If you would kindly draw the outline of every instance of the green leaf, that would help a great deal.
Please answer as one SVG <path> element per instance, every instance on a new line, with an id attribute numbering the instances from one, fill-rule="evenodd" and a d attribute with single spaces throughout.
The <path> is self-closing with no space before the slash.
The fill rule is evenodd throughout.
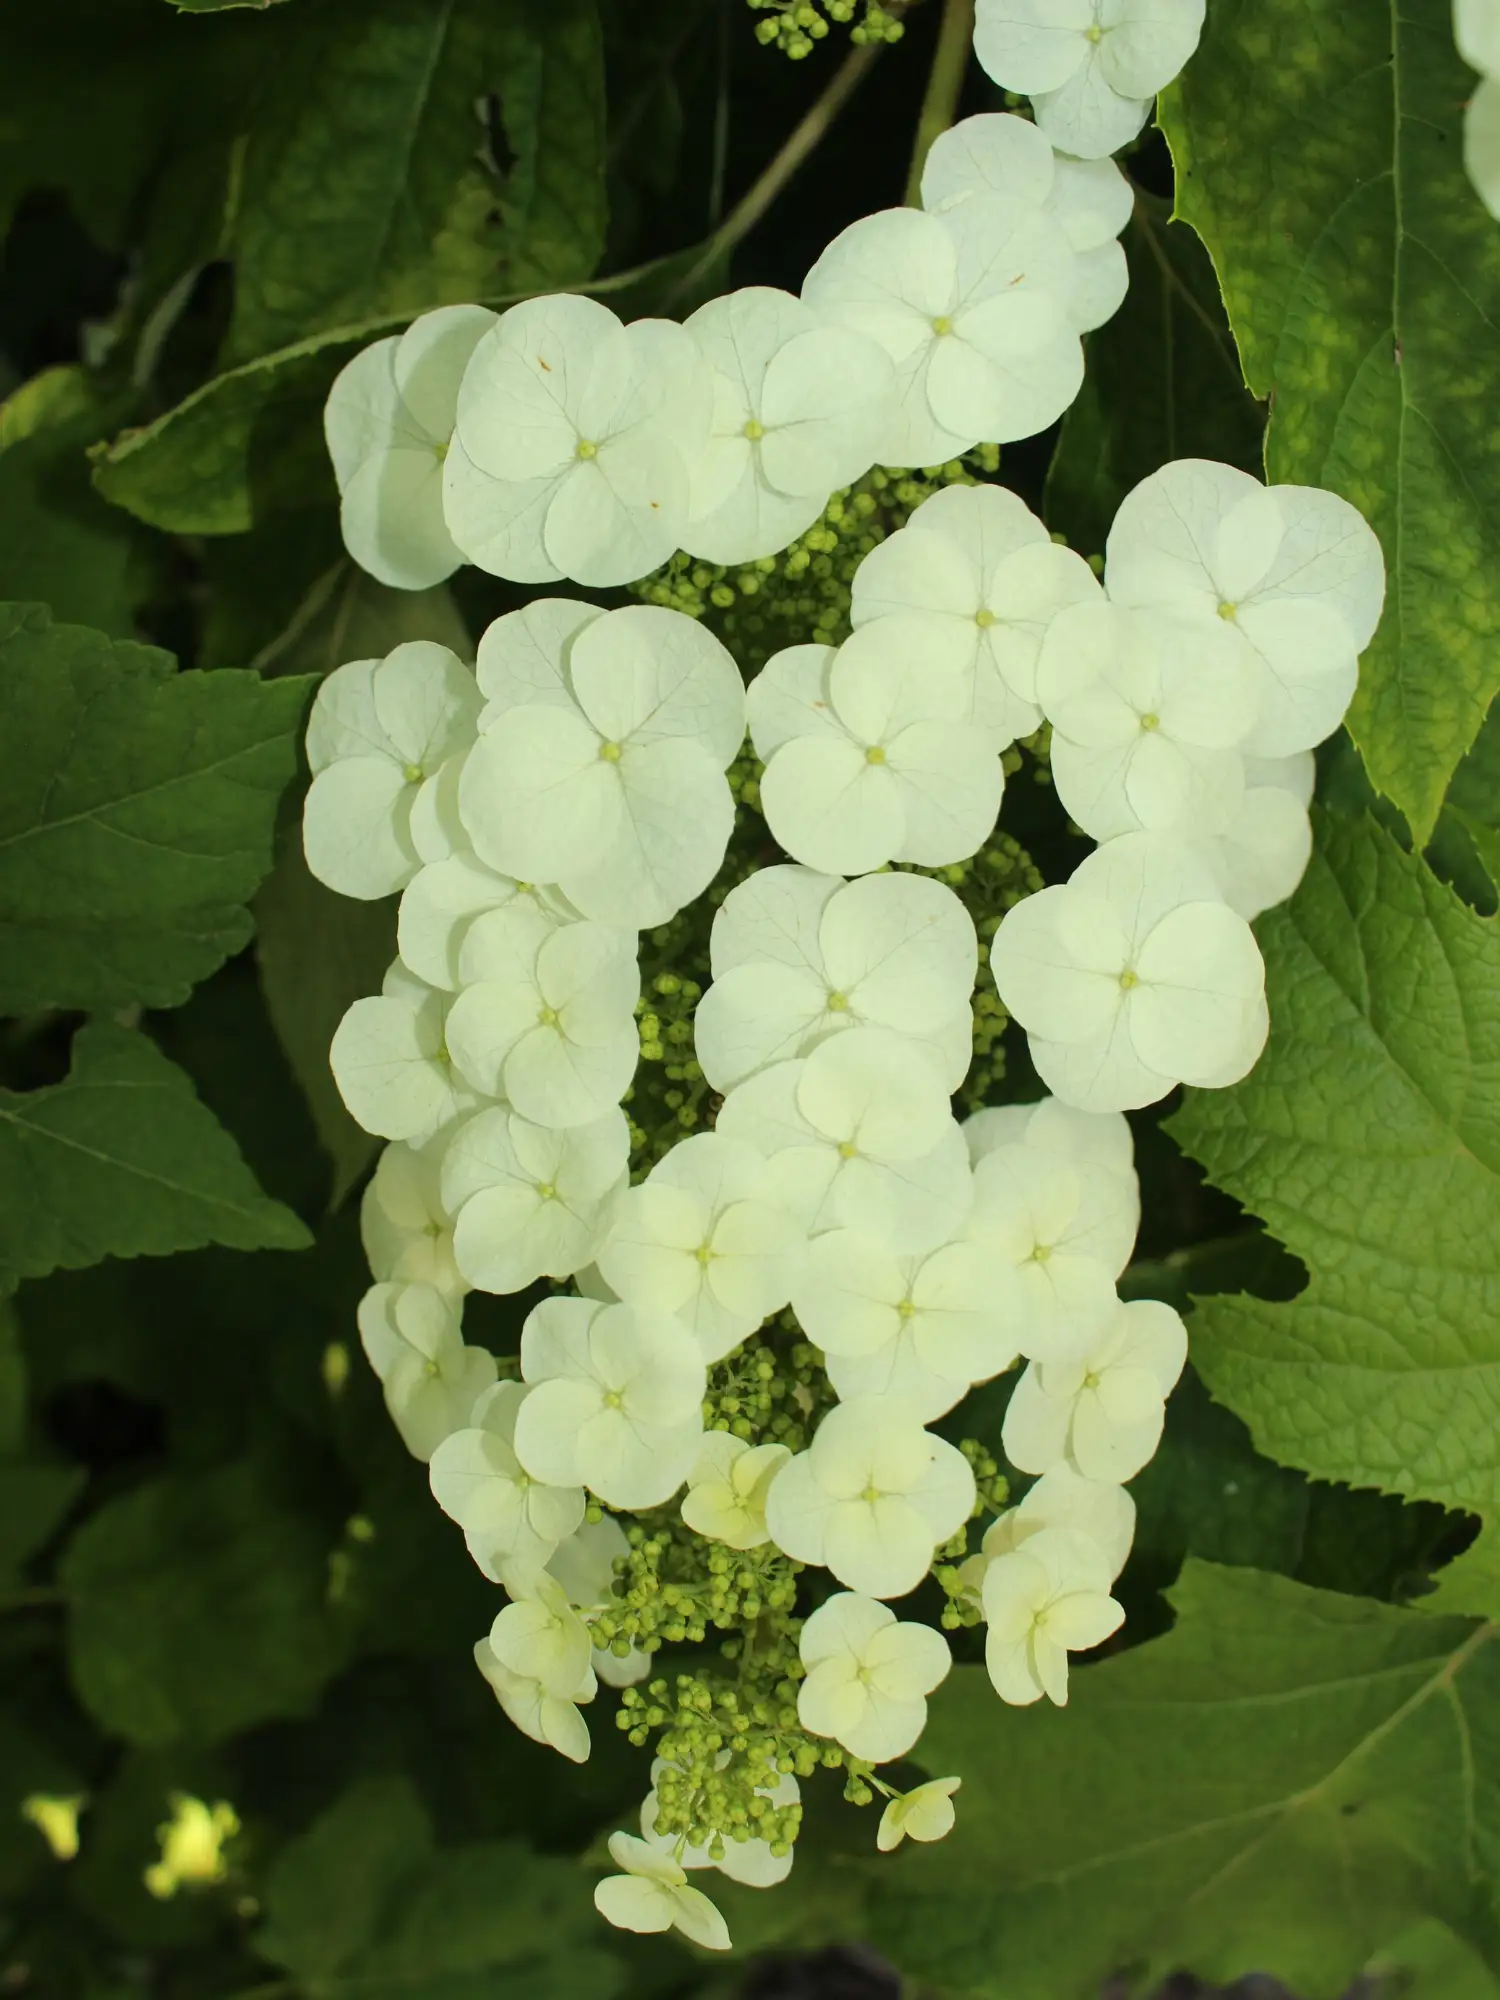
<path id="1" fill-rule="evenodd" d="M 94 454 L 94 483 L 105 497 L 150 524 L 177 533 L 219 536 L 243 533 L 281 511 L 332 507 L 338 498 L 321 431 L 323 403 L 336 372 L 360 347 L 409 323 L 412 314 L 403 313 L 317 333 L 218 375 L 148 425 L 128 430 Z M 720 265 L 699 245 L 573 289 L 606 299 L 622 318 L 689 309 Z M 499 312 L 530 292 L 485 294 L 480 301 Z"/>
<path id="2" fill-rule="evenodd" d="M 294 1214 L 261 1194 L 230 1137 L 199 1102 L 188 1079 L 139 1033 L 100 1023 L 84 1027 L 74 1039 L 70 1074 L 63 1083 L 22 1094 L 0 1091 L 0 1293 L 12 1291 L 20 1280 L 96 1263 L 106 1257 L 160 1256 L 213 1243 L 244 1249 L 301 1249 L 312 1239 Z"/>
<path id="3" fill-rule="evenodd" d="M 53 1535 L 87 1481 L 84 1469 L 66 1465 L 33 1464 L 29 1465 L 0 1465 L 0 1596 L 4 1591 L 5 1579 Z"/>
<path id="4" fill-rule="evenodd" d="M 1500 2000 L 1500 1979 L 1477 1955 L 1442 1924 L 1430 1920 L 1416 1926 L 1388 1943 L 1366 1969 L 1366 1976 L 1384 1990 L 1397 1994 L 1411 1994 L 1422 2000 Z"/>
<path id="5" fill-rule="evenodd" d="M 58 367 L 45 371 L 17 389 L 0 408 L 0 598 L 45 601 L 55 617 L 128 638 L 134 631 L 133 611 L 146 595 L 154 570 L 150 540 L 106 504 L 90 483 L 87 447 L 119 426 L 123 412 L 118 398 L 104 398 L 93 378 L 79 367 Z"/>
<path id="6" fill-rule="evenodd" d="M 1118 504 L 1137 483 L 1174 457 L 1208 457 L 1259 473 L 1264 419 L 1244 383 L 1212 265 L 1194 231 L 1170 219 L 1168 202 L 1138 191 L 1134 215 L 1122 238 L 1130 273 L 1129 291 L 1117 315 L 1087 338 L 1088 367 L 1082 390 L 1066 415 L 1048 473 L 1045 500 L 1046 520 L 1082 552 L 1101 552 Z"/>
<path id="7" fill-rule="evenodd" d="M 1498 1945 L 1489 1888 L 1500 1849 L 1500 1648 L 1495 1627 L 1390 1608 L 1257 1573 L 1191 1563 L 1171 1595 L 1178 1621 L 1169 1635 L 1075 1673 L 1066 1710 L 1002 1708 L 982 1667 L 958 1667 L 934 1698 L 919 1757 L 929 1771 L 961 1775 L 957 1830 L 941 1847 L 902 1856 L 869 1899 L 874 1942 L 919 1976 L 1000 2000 L 1090 2000 L 1115 1973 L 1143 1987 L 1180 1968 L 1218 1984 L 1253 1970 L 1272 1974 L 1296 1992 L 1333 2000 L 1377 1949 L 1418 1921 L 1435 1916 L 1493 1959 Z"/>
<path id="8" fill-rule="evenodd" d="M 1212 8 L 1199 50 L 1162 100 L 1161 116 L 1177 167 L 1178 209 L 1213 252 L 1252 390 L 1274 400 L 1266 453 L 1270 479 L 1328 486 L 1359 506 L 1381 537 L 1390 577 L 1385 619 L 1364 660 L 1350 728 L 1375 782 L 1407 815 L 1422 846 L 1431 834 L 1449 777 L 1477 733 L 1500 677 L 1500 461 L 1476 412 L 1500 402 L 1500 237 L 1463 172 L 1462 113 L 1475 79 L 1455 53 L 1449 0 L 1350 8 L 1341 0 L 1232 0 Z"/>
<path id="9" fill-rule="evenodd" d="M 1194 1361 L 1215 1395 L 1246 1419 L 1262 1452 L 1321 1476 L 1487 1513 L 1500 1512 L 1500 1467 L 1494 1446 L 1500 1398 L 1500 934 L 1373 823 L 1323 818 L 1309 873 L 1294 900 L 1260 920 L 1272 1028 L 1266 1052 L 1245 1082 L 1225 1091 L 1190 1092 L 1172 1131 L 1216 1183 L 1261 1217 L 1311 1271 L 1306 1290 L 1278 1304 L 1246 1295 L 1200 1301 L 1193 1322 Z"/>
<path id="10" fill-rule="evenodd" d="M 1469 837 L 1479 860 L 1494 887 L 1500 891 L 1500 705 L 1492 708 L 1472 748 L 1455 773 L 1444 806 L 1445 815 L 1451 815 Z"/>
<path id="11" fill-rule="evenodd" d="M 254 1942 L 266 1959 L 290 1969 L 310 1996 L 365 1995 L 381 2000 L 420 1992 L 424 2000 L 486 2000 L 502 1991 L 509 2000 L 548 2000 L 567 1992 L 607 1998 L 622 1984 L 623 1967 L 602 1949 L 585 1879 L 574 1863 L 539 1856 L 517 1842 L 477 1842 L 460 1848 L 436 1849 L 427 1815 L 409 1779 L 394 1777 L 369 1779 L 353 1787 L 279 1856 L 267 1886 L 267 1921 Z"/>
<path id="12" fill-rule="evenodd" d="M 604 236 L 602 46 L 592 0 L 389 0 L 350 7 L 341 0 L 303 0 L 292 63 L 261 109 L 247 150 L 236 232 L 236 304 L 229 345 L 236 359 L 265 353 L 302 334 L 378 315 L 411 317 L 421 310 L 499 290 L 539 289 L 589 277 L 599 258 Z M 475 110 L 493 98 L 513 165 L 500 178 Z"/>
<path id="13" fill-rule="evenodd" d="M 175 1004 L 251 936 L 246 902 L 269 867 L 277 801 L 295 767 L 295 746 L 311 683 L 234 674 L 176 673 L 169 655 L 111 640 L 87 628 L 51 625 L 37 607 L 0 607 L 0 1011 Z"/>
<path id="14" fill-rule="evenodd" d="M 337 1971 L 373 1939 L 390 1898 L 402 1881 L 429 1860 L 435 1844 L 430 1819 L 410 1781 L 403 1776 L 374 1777 L 354 1785 L 298 1839 L 283 1849 L 265 1884 L 266 1921 L 255 1938 L 256 1948 L 268 1961 L 291 1970 L 303 1981 L 315 1981 Z"/>
<path id="15" fill-rule="evenodd" d="M 320 1141 L 335 1166 L 331 1204 L 338 1207 L 372 1162 L 381 1142 L 357 1125 L 344 1106 L 329 1067 L 328 1053 L 335 1029 L 354 1000 L 376 993 L 395 955 L 395 902 L 362 902 L 335 894 L 309 874 L 298 840 L 291 840 L 256 898 L 257 954 L 266 1006 L 290 1066 L 304 1094 Z"/>
<path id="16" fill-rule="evenodd" d="M 357 349 L 403 323 L 399 317 L 378 319 L 314 335 L 215 377 L 150 424 L 123 432 L 111 445 L 95 454 L 94 481 L 105 498 L 154 526 L 183 534 L 225 535 L 242 533 L 277 510 L 335 502 L 336 491 L 321 432 L 322 405 L 335 374 Z"/>
<path id="17" fill-rule="evenodd" d="M 161 1477 L 106 1505 L 73 1536 L 59 1571 L 68 1604 L 70 1674 L 82 1702 L 104 1727 L 134 1744 L 156 1748 L 180 1739 L 209 1744 L 270 1718 L 308 1713 L 343 1660 L 344 1645 L 329 1608 L 328 1550 L 315 1518 L 292 1508 L 255 1463 L 239 1462 L 208 1473 Z"/>

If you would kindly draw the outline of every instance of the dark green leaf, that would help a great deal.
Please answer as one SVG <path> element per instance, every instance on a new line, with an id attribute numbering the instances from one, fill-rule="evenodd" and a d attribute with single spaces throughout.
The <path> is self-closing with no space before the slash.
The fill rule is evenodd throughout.
<path id="1" fill-rule="evenodd" d="M 352 1120 L 332 1079 L 327 1056 L 335 1029 L 353 1001 L 376 992 L 395 955 L 395 905 L 391 901 L 367 903 L 336 895 L 310 875 L 297 840 L 291 840 L 256 900 L 257 952 L 266 1004 L 281 1044 L 306 1099 L 318 1136 L 334 1165 L 333 1205 L 341 1202 L 371 1164 L 381 1144 Z"/>
<path id="2" fill-rule="evenodd" d="M 52 1536 L 85 1484 L 87 1475 L 81 1468 L 58 1464 L 0 1465 L 0 1595 L 4 1594 L 5 1580 Z"/>
<path id="3" fill-rule="evenodd" d="M 310 683 L 231 674 L 176 673 L 168 654 L 116 643 L 87 628 L 49 625 L 44 612 L 11 605 L 0 616 L 0 1010 L 173 1004 L 249 939 L 251 927 L 245 904 L 269 867 L 277 801 L 295 766 L 295 748 Z"/>
<path id="4" fill-rule="evenodd" d="M 1142 1983 L 1183 1967 L 1213 1982 L 1267 1971 L 1310 2000 L 1333 2000 L 1379 1947 L 1422 1918 L 1435 1917 L 1490 1954 L 1496 1942 L 1487 1882 L 1500 1852 L 1500 1647 L 1496 1627 L 1388 1608 L 1249 1571 L 1190 1564 L 1172 1595 L 1179 1622 L 1167 1636 L 1076 1673 L 1067 1708 L 1003 1709 L 981 1667 L 959 1667 L 933 1700 L 920 1758 L 929 1771 L 963 1776 L 956 1833 L 939 1848 L 904 1855 L 869 1900 L 875 1936 L 910 1971 L 995 2000 L 1092 2000 L 1111 1973 Z"/>
<path id="5" fill-rule="evenodd" d="M 404 1879 L 430 1860 L 434 1845 L 431 1822 L 412 1784 L 404 1777 L 376 1778 L 352 1786 L 307 1832 L 283 1850 L 266 1884 L 266 1921 L 256 1935 L 256 1949 L 267 1959 L 312 1982 L 336 1972 L 370 1943 L 380 1925 L 390 1898 Z"/>
<path id="6" fill-rule="evenodd" d="M 292 1212 L 262 1195 L 229 1137 L 197 1099 L 190 1082 L 143 1034 L 100 1023 L 83 1028 L 74 1040 L 72 1070 L 62 1084 L 19 1095 L 0 1091 L 0 1292 L 59 1268 L 74 1269 L 114 1256 L 162 1255 L 215 1242 L 238 1248 L 301 1249 L 312 1240 Z"/>
<path id="7" fill-rule="evenodd" d="M 408 1779 L 369 1779 L 349 1791 L 280 1856 L 268 1886 L 266 1922 L 256 1946 L 271 1962 L 288 1966 L 317 2000 L 349 1993 L 387 2000 L 419 1992 L 425 2000 L 485 2000 L 496 1994 L 542 2000 L 572 1992 L 606 2000 L 620 1985 L 622 1968 L 601 1949 L 585 1878 L 573 1863 L 538 1856 L 517 1842 L 483 1842 L 442 1850 L 434 1847 L 428 1817 Z"/>
<path id="8" fill-rule="evenodd" d="M 262 107 L 247 152 L 238 218 L 236 304 L 230 343 L 236 359 L 263 354 L 309 332 L 380 315 L 410 317 L 430 306 L 584 279 L 592 273 L 604 241 L 602 58 L 592 0 L 385 0 L 378 6 L 304 0 L 292 65 Z M 490 158 L 481 108 L 495 98 L 512 163 L 503 179 Z"/>
<path id="9" fill-rule="evenodd" d="M 1215 1394 L 1246 1419 L 1262 1451 L 1321 1476 L 1492 1514 L 1500 1510 L 1495 1433 L 1500 1410 L 1500 1002 L 1500 935 L 1371 822 L 1324 819 L 1310 871 L 1294 901 L 1260 920 L 1272 1026 L 1267 1051 L 1246 1081 L 1226 1091 L 1191 1092 L 1172 1129 L 1214 1181 L 1260 1216 L 1311 1271 L 1307 1289 L 1287 1303 L 1245 1296 L 1200 1301 L 1193 1323 L 1194 1360 Z"/>
<path id="10" fill-rule="evenodd" d="M 151 424 L 127 431 L 95 456 L 94 479 L 103 496 L 150 524 L 182 534 L 226 535 L 243 533 L 280 511 L 331 506 L 337 497 L 321 431 L 322 406 L 336 372 L 360 347 L 407 324 L 412 314 L 396 314 L 312 335 L 213 378 Z M 576 289 L 604 298 L 621 317 L 688 309 L 700 302 L 707 270 L 701 245 Z M 528 293 L 487 295 L 480 301 L 499 311 Z"/>
<path id="11" fill-rule="evenodd" d="M 1082 391 L 1067 413 L 1048 475 L 1045 506 L 1049 525 L 1064 532 L 1073 547 L 1090 554 L 1102 552 L 1108 530 L 1120 502 L 1137 483 L 1171 459 L 1196 456 L 1214 459 L 1260 473 L 1263 417 L 1244 383 L 1211 262 L 1189 227 L 1171 220 L 1167 202 L 1138 192 L 1135 213 L 1122 238 L 1130 273 L 1129 292 L 1117 315 L 1087 339 L 1088 366 Z"/>
<path id="12" fill-rule="evenodd" d="M 149 539 L 102 500 L 90 483 L 87 447 L 118 427 L 124 413 L 117 400 L 103 398 L 92 378 L 79 368 L 53 368 L 25 383 L 0 408 L 0 599 L 43 600 L 56 618 L 128 638 L 134 631 L 133 612 L 145 594 L 152 572 Z"/>
<path id="13" fill-rule="evenodd" d="M 256 1465 L 245 1461 L 210 1473 L 164 1477 L 106 1505 L 72 1538 L 59 1572 L 70 1610 L 70 1671 L 81 1700 L 104 1727 L 138 1745 L 159 1746 L 181 1739 L 209 1744 L 271 1717 L 306 1713 L 343 1660 L 343 1643 L 329 1606 L 328 1549 L 315 1519 L 290 1507 Z"/>
<path id="14" fill-rule="evenodd" d="M 1266 452 L 1270 478 L 1331 487 L 1359 506 L 1381 537 L 1390 578 L 1384 621 L 1364 660 L 1350 727 L 1377 786 L 1398 804 L 1425 845 L 1452 772 L 1475 737 L 1500 679 L 1500 467 L 1487 426 L 1473 415 L 1500 402 L 1500 236 L 1463 171 L 1462 114 L 1476 81 L 1455 52 L 1449 0 L 1350 8 L 1341 0 L 1231 0 L 1212 8 L 1200 48 L 1161 103 L 1177 169 L 1178 208 L 1212 250 L 1252 389 L 1274 399 Z"/>

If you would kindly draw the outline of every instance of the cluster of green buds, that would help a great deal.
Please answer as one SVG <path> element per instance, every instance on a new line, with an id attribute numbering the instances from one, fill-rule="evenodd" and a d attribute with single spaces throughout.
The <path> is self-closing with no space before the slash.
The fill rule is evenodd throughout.
<path id="1" fill-rule="evenodd" d="M 789 645 L 811 643 L 835 645 L 848 636 L 854 574 L 863 558 L 907 521 L 918 506 L 948 485 L 978 483 L 978 476 L 998 470 L 999 448 L 980 446 L 965 459 L 915 473 L 875 467 L 852 486 L 835 492 L 819 520 L 779 554 L 732 566 L 711 564 L 679 552 L 662 568 L 631 588 L 646 601 L 702 620 L 728 646 L 748 678 L 759 670 L 771 655 Z"/>
<path id="2" fill-rule="evenodd" d="M 816 6 L 809 0 L 749 0 L 750 8 L 762 16 L 755 28 L 756 39 L 764 46 L 775 46 L 791 60 L 805 59 L 817 43 L 828 36 L 831 25 L 851 26 L 851 40 L 859 45 L 893 43 L 901 39 L 904 30 L 899 11 L 887 9 L 872 0 L 820 0 Z"/>

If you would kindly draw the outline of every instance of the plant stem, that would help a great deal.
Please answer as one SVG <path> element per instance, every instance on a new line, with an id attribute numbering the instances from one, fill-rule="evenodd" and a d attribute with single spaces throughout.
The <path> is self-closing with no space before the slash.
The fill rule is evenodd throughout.
<path id="1" fill-rule="evenodd" d="M 708 270 L 750 232 L 781 194 L 821 142 L 886 46 L 878 41 L 852 49 L 828 85 L 754 183 L 707 240 L 699 257 L 672 289 L 665 303 L 668 308 L 679 298 L 691 292 Z"/>
<path id="2" fill-rule="evenodd" d="M 952 125 L 967 68 L 974 27 L 974 0 L 945 0 L 936 48 L 917 125 L 904 200 L 907 205 L 918 206 L 922 174 L 932 143 Z"/>

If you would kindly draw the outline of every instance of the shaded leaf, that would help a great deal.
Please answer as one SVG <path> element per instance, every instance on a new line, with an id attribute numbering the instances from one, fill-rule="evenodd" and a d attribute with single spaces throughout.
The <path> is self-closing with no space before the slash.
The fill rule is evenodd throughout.
<path id="1" fill-rule="evenodd" d="M 231 350 L 234 359 L 262 354 L 308 332 L 378 315 L 409 317 L 424 309 L 497 291 L 532 289 L 588 278 L 603 247 L 603 83 L 598 21 L 588 0 L 385 0 L 378 6 L 302 0 L 293 60 L 278 90 L 264 101 L 247 149 L 236 233 L 237 279 Z M 489 153 L 479 109 L 493 97 L 512 163 L 502 179 Z"/>
<path id="2" fill-rule="evenodd" d="M 267 1887 L 267 1921 L 255 1942 L 267 1959 L 290 1968 L 311 1995 L 369 1994 L 380 2000 L 420 1991 L 425 2000 L 483 2000 L 500 1992 L 533 2000 L 574 1992 L 605 2000 L 622 1984 L 623 1967 L 600 1947 L 596 1920 L 577 1864 L 537 1855 L 518 1842 L 480 1842 L 457 1848 L 435 1848 L 429 1820 L 409 1779 L 374 1778 L 354 1786 L 280 1855 Z"/>
<path id="3" fill-rule="evenodd" d="M 153 572 L 149 544 L 136 527 L 105 503 L 90 482 L 87 447 L 118 427 L 123 413 L 118 400 L 102 397 L 93 379 L 80 368 L 62 367 L 47 370 L 13 392 L 0 409 L 0 599 L 42 600 L 58 620 L 95 627 L 112 635 L 130 637 L 134 630 L 133 612 L 146 593 Z"/>
<path id="4" fill-rule="evenodd" d="M 0 607 L 0 1010 L 179 1004 L 193 986 L 247 942 L 252 928 L 245 904 L 269 866 L 277 801 L 295 767 L 295 744 L 311 684 L 234 674 L 176 673 L 169 655 L 115 642 L 88 628 L 49 624 L 37 607 Z"/>
<path id="5" fill-rule="evenodd" d="M 1261 1450 L 1317 1475 L 1490 1514 L 1500 1510 L 1500 1324 L 1494 1308 L 1500 1277 L 1500 935 L 1373 823 L 1323 819 L 1310 871 L 1294 900 L 1260 920 L 1272 1027 L 1266 1052 L 1245 1082 L 1224 1091 L 1192 1091 L 1171 1129 L 1216 1183 L 1257 1214 L 1310 1269 L 1306 1290 L 1277 1304 L 1246 1295 L 1200 1300 L 1193 1322 L 1193 1359 L 1215 1395 L 1246 1419 Z"/>
<path id="6" fill-rule="evenodd" d="M 1080 394 L 1067 412 L 1048 474 L 1045 501 L 1047 522 L 1083 553 L 1100 553 L 1119 503 L 1136 484 L 1173 458 L 1212 458 L 1258 474 L 1261 468 L 1263 418 L 1243 380 L 1211 262 L 1192 229 L 1170 219 L 1168 202 L 1138 191 L 1134 215 L 1122 238 L 1130 273 L 1129 291 L 1117 315 L 1086 338 L 1088 368 Z"/>
<path id="7" fill-rule="evenodd" d="M 158 1256 L 215 1242 L 237 1248 L 299 1249 L 312 1240 L 296 1216 L 261 1193 L 229 1136 L 198 1100 L 187 1077 L 139 1033 L 98 1022 L 81 1030 L 74 1040 L 70 1075 L 59 1085 L 20 1094 L 0 1091 L 0 1292 L 59 1268 L 74 1269 L 113 1257 Z"/>
<path id="8" fill-rule="evenodd" d="M 1493 1958 L 1497 1942 L 1487 1880 L 1500 1850 L 1500 1648 L 1495 1627 L 1394 1609 L 1257 1573 L 1192 1563 L 1171 1595 L 1179 1621 L 1168 1635 L 1075 1674 L 1067 1709 L 1003 1709 L 981 1667 L 959 1667 L 934 1698 L 919 1757 L 928 1770 L 964 1777 L 955 1834 L 885 1873 L 869 1903 L 875 1941 L 917 1974 L 998 2000 L 1090 2000 L 1114 1972 L 1144 1983 L 1183 1968 L 1215 1983 L 1261 1970 L 1312 2000 L 1335 1997 L 1379 1947 L 1417 1921 L 1434 1916 Z"/>
<path id="9" fill-rule="evenodd" d="M 137 1745 L 160 1746 L 182 1739 L 209 1744 L 271 1717 L 307 1713 L 343 1660 L 343 1644 L 328 1603 L 327 1549 L 314 1519 L 288 1505 L 255 1464 L 243 1461 L 211 1472 L 159 1478 L 102 1508 L 72 1538 L 59 1572 L 69 1606 L 69 1668 L 80 1698 L 103 1726 Z"/>

